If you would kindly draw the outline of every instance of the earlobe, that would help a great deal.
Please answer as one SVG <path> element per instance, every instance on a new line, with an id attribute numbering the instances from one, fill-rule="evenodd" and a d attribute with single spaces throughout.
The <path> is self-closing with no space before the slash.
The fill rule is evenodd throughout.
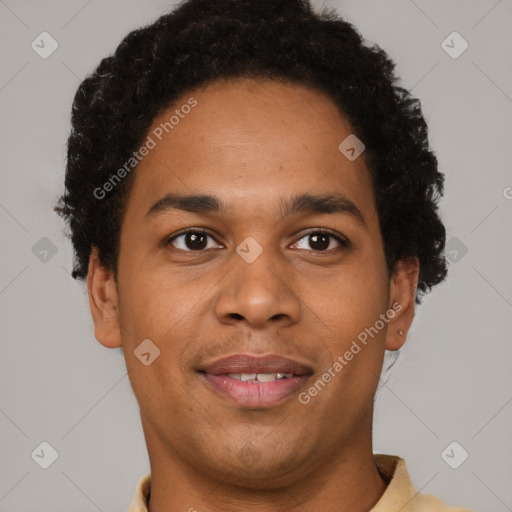
<path id="1" fill-rule="evenodd" d="M 387 330 L 385 348 L 392 351 L 400 349 L 406 341 L 408 331 L 413 321 L 415 310 L 415 302 L 419 273 L 419 263 L 418 258 L 408 258 L 397 262 L 390 283 L 390 298 L 389 311 L 394 311 L 394 316 L 388 315 L 390 319 Z"/>
<path id="2" fill-rule="evenodd" d="M 97 248 L 93 247 L 90 257 L 87 278 L 87 286 L 89 297 L 89 303 L 94 324 L 95 330 L 95 336 L 99 343 L 108 348 L 119 348 L 122 344 L 120 333 L 118 314 L 118 298 L 115 279 L 111 270 L 106 270 L 99 261 Z"/>

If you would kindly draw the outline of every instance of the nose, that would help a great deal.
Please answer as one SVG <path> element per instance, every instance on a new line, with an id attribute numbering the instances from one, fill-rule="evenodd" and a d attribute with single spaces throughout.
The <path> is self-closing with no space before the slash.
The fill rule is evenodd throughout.
<path id="1" fill-rule="evenodd" d="M 301 314 L 301 303 L 298 296 L 294 291 L 289 272 L 285 271 L 283 264 L 278 261 L 278 256 L 265 249 L 256 260 L 250 263 L 246 262 L 236 254 L 233 255 L 234 265 L 224 280 L 215 305 L 215 312 L 218 319 L 221 323 L 235 324 L 239 322 L 246 322 L 251 328 L 282 327 L 299 322 Z"/>

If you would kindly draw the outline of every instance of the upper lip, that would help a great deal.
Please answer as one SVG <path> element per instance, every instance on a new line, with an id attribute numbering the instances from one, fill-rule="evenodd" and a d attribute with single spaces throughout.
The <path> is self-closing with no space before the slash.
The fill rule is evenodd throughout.
<path id="1" fill-rule="evenodd" d="M 200 370 L 209 374 L 218 375 L 224 374 L 255 373 L 291 373 L 295 375 L 304 375 L 313 373 L 311 366 L 288 358 L 273 354 L 261 356 L 249 354 L 235 354 L 217 359 L 201 368 Z"/>

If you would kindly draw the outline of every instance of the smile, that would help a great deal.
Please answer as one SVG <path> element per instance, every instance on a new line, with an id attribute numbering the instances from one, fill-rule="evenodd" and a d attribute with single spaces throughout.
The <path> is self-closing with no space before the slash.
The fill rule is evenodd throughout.
<path id="1" fill-rule="evenodd" d="M 252 354 L 234 354 L 204 364 L 197 369 L 203 377 L 208 390 L 224 400 L 243 408 L 267 408 L 276 406 L 288 398 L 298 393 L 313 374 L 313 370 L 308 363 L 291 359 L 275 354 L 260 355 Z"/>
<path id="2" fill-rule="evenodd" d="M 222 374 L 218 375 L 203 373 L 204 378 L 209 389 L 222 398 L 242 408 L 255 409 L 271 408 L 280 404 L 289 397 L 294 396 L 305 386 L 311 375 L 296 375 L 288 373 L 266 373 Z"/>
<path id="3" fill-rule="evenodd" d="M 228 377 L 247 382 L 257 383 L 266 382 L 271 382 L 276 380 L 288 378 L 293 377 L 293 373 L 242 373 L 238 374 L 232 373 L 227 375 Z"/>

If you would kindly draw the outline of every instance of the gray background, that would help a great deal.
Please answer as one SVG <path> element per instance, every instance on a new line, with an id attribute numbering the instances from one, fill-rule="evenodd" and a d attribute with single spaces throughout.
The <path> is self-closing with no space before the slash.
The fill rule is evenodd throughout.
<path id="1" fill-rule="evenodd" d="M 171 4 L 163 0 L 98 1 L 0 1 L 1 74 L 0 79 L 1 152 L 0 226 L 2 235 L 0 277 L 1 338 L 0 457 L 0 512 L 127 511 L 139 478 L 150 469 L 135 399 L 130 387 L 121 351 L 106 349 L 94 340 L 86 290 L 70 277 L 72 255 L 70 242 L 63 236 L 63 223 L 51 210 L 62 189 L 71 102 L 79 82 L 110 52 L 127 32 L 160 16 Z M 477 510 L 512 511 L 512 423 L 511 264 L 512 229 L 511 120 L 512 102 L 511 1 L 316 1 L 314 6 L 331 5 L 357 26 L 365 38 L 382 46 L 395 60 L 404 85 L 421 99 L 440 167 L 446 175 L 446 193 L 440 207 L 449 235 L 450 278 L 432 292 L 418 309 L 407 344 L 377 400 L 374 433 L 375 451 L 405 457 L 415 487 L 423 492 L 436 494 L 447 502 Z M 58 40 L 59 48 L 47 59 L 40 58 L 30 44 L 44 30 Z M 469 43 L 469 48 L 455 60 L 444 51 L 440 43 L 455 30 Z M 470 454 L 467 461 L 453 470 L 440 455 L 455 440 Z M 59 453 L 56 461 L 44 471 L 30 455 L 45 440 Z M 450 454 L 456 462 L 462 452 L 458 447 Z"/>

